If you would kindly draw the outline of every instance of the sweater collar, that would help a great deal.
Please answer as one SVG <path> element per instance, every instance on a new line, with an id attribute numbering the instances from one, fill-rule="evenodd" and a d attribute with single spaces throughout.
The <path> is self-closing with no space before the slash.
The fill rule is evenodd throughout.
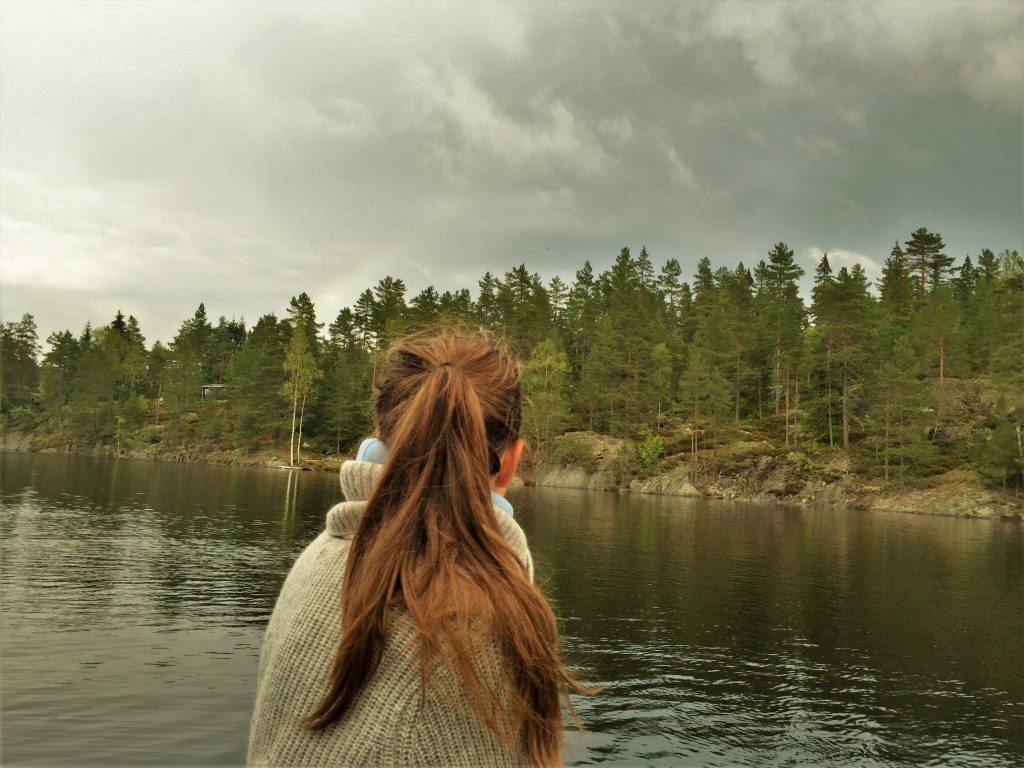
<path id="1" fill-rule="evenodd" d="M 377 464 L 385 464 L 389 456 L 389 450 L 386 444 L 376 437 L 368 437 L 361 443 L 356 456 L 356 462 L 369 462 Z M 514 509 L 510 502 L 502 495 L 492 490 L 491 493 L 492 505 L 510 516 L 514 516 Z M 369 498 L 368 494 L 365 498 Z"/>
<path id="2" fill-rule="evenodd" d="M 384 464 L 367 461 L 346 461 L 341 465 L 340 474 L 341 487 L 346 500 L 332 507 L 327 513 L 326 532 L 333 537 L 351 539 L 358 528 L 360 518 L 375 487 L 379 481 L 384 469 Z M 529 553 L 525 535 L 511 515 L 495 505 L 495 513 L 499 528 L 503 536 L 523 562 L 527 564 L 532 576 L 532 559 Z"/>

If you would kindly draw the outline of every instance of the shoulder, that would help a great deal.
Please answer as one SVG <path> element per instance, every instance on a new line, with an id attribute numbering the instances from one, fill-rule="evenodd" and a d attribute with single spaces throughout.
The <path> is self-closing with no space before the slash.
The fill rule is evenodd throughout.
<path id="1" fill-rule="evenodd" d="M 533 560 L 525 533 L 516 521 L 509 515 L 495 508 L 499 530 L 502 535 L 518 557 L 525 567 L 530 581 L 534 581 L 534 567 Z"/>

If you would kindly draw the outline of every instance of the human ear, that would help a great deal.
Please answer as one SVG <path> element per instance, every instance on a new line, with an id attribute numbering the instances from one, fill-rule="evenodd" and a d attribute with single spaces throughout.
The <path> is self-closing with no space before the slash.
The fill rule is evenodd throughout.
<path id="1" fill-rule="evenodd" d="M 494 486 L 501 494 L 506 489 L 513 479 L 525 446 L 525 440 L 519 438 L 506 447 L 500 459 L 500 467 L 498 472 L 495 477 Z"/>

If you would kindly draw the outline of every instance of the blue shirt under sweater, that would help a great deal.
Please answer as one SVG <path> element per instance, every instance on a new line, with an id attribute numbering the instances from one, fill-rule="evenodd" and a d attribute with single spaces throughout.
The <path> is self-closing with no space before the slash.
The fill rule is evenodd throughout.
<path id="1" fill-rule="evenodd" d="M 363 440 L 357 453 L 356 460 L 382 464 L 386 463 L 389 453 L 387 446 L 379 439 L 372 437 Z M 513 506 L 503 496 L 492 490 L 491 495 L 493 505 L 510 516 L 514 516 Z"/>

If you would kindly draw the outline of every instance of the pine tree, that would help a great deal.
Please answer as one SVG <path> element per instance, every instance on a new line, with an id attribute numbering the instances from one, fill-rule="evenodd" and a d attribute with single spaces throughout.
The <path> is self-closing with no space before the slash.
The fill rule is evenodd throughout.
<path id="1" fill-rule="evenodd" d="M 504 335 L 512 351 L 522 357 L 526 357 L 541 340 L 550 336 L 553 331 L 552 310 L 547 292 L 538 274 L 531 274 L 522 263 L 506 273 L 504 280 L 499 286 L 497 298 Z"/>
<path id="2" fill-rule="evenodd" d="M 1006 249 L 1000 254 L 998 276 L 995 282 L 995 308 L 996 324 L 993 331 L 992 375 L 1006 393 L 1012 407 L 1024 412 L 1024 262 L 1019 251 Z"/>
<path id="3" fill-rule="evenodd" d="M 884 265 L 879 287 L 881 307 L 887 315 L 892 317 L 900 328 L 905 329 L 909 327 L 915 302 L 915 287 L 906 262 L 905 256 L 897 241 Z"/>
<path id="4" fill-rule="evenodd" d="M 562 279 L 557 275 L 549 282 L 547 291 L 550 304 L 553 321 L 559 333 L 564 335 L 565 329 L 564 324 L 565 318 L 566 304 L 568 297 L 568 288 Z"/>
<path id="5" fill-rule="evenodd" d="M 499 282 L 490 272 L 486 272 L 478 283 L 479 291 L 476 307 L 478 320 L 485 328 L 496 329 L 500 326 L 501 318 L 497 300 L 497 294 L 499 286 Z"/>
<path id="6" fill-rule="evenodd" d="M 681 264 L 675 258 L 669 258 L 662 267 L 657 282 L 657 286 L 663 296 L 668 308 L 668 315 L 674 324 L 678 324 L 681 320 L 682 304 L 682 287 L 680 279 L 682 272 Z"/>
<path id="7" fill-rule="evenodd" d="M 31 406 L 39 382 L 39 369 L 38 358 L 40 350 L 35 321 L 31 314 L 25 313 L 18 322 L 8 322 L 0 327 L 0 411 L 7 413 L 15 408 Z"/>
<path id="8" fill-rule="evenodd" d="M 307 293 L 303 292 L 291 298 L 287 312 L 289 324 L 295 329 L 301 326 L 304 330 L 307 345 L 312 354 L 318 358 L 320 350 L 320 342 L 319 333 L 324 326 L 324 322 L 318 322 L 316 318 L 316 312 L 314 303 Z"/>
<path id="9" fill-rule="evenodd" d="M 173 414 L 179 414 L 197 405 L 202 396 L 202 385 L 207 383 L 207 355 L 213 330 L 207 318 L 204 304 L 200 303 L 192 317 L 183 322 L 170 346 L 170 360 L 164 370 L 165 375 L 161 387 L 163 395 Z"/>
<path id="10" fill-rule="evenodd" d="M 118 387 L 121 374 L 118 365 L 118 343 L 123 341 L 118 332 L 108 326 L 101 327 L 94 332 L 89 325 L 79 340 L 80 353 L 76 364 L 67 423 L 68 429 L 74 439 L 84 442 L 101 441 L 115 437 L 116 411 L 115 404 L 119 395 Z"/>
<path id="11" fill-rule="evenodd" d="M 244 318 L 239 320 L 234 318 L 230 320 L 220 315 L 217 325 L 213 329 L 210 347 L 208 383 L 215 384 L 223 384 L 233 355 L 239 350 L 244 343 L 247 334 Z"/>
<path id="12" fill-rule="evenodd" d="M 863 382 L 866 376 L 869 358 L 869 346 L 874 306 L 873 300 L 868 291 L 867 279 L 860 264 L 855 264 L 851 270 L 841 268 L 836 279 L 833 298 L 835 306 L 825 325 L 826 333 L 834 345 L 836 362 L 840 375 L 841 393 L 840 397 L 841 411 L 842 441 L 844 450 L 850 450 L 851 434 L 854 425 L 860 421 L 861 401 L 864 395 Z"/>
<path id="13" fill-rule="evenodd" d="M 245 446 L 256 447 L 275 444 L 283 435 L 282 425 L 285 421 L 286 413 L 280 391 L 286 349 L 294 335 L 289 324 L 272 314 L 262 316 L 248 333 L 242 347 L 232 356 L 225 379 L 229 388 L 235 422 L 236 439 Z M 158 352 L 155 345 L 153 353 Z"/>
<path id="14" fill-rule="evenodd" d="M 523 422 L 531 445 L 535 446 L 543 457 L 547 448 L 564 429 L 569 419 L 570 370 L 567 356 L 555 340 L 550 338 L 542 341 L 537 345 L 529 359 L 523 366 L 523 384 L 525 399 Z"/>
<path id="15" fill-rule="evenodd" d="M 717 302 L 717 290 L 710 261 L 707 257 L 702 257 L 698 263 L 697 271 L 694 276 L 693 289 L 693 303 L 692 320 L 696 329 L 701 328 Z"/>
<path id="16" fill-rule="evenodd" d="M 410 327 L 414 329 L 420 329 L 428 327 L 436 322 L 440 311 L 440 297 L 433 286 L 428 286 L 410 300 L 408 312 Z"/>
<path id="17" fill-rule="evenodd" d="M 917 304 L 922 306 L 929 291 L 944 283 L 948 272 L 953 263 L 953 259 L 944 253 L 945 245 L 939 233 L 931 233 L 925 228 L 919 228 L 912 233 L 910 240 L 906 241 L 906 256 L 917 278 L 913 288 Z"/>
<path id="18" fill-rule="evenodd" d="M 638 281 L 641 288 L 650 289 L 655 287 L 654 269 L 647 250 L 646 246 L 642 246 L 639 256 L 636 258 L 635 269 Z"/>
<path id="19" fill-rule="evenodd" d="M 833 393 L 834 353 L 834 336 L 831 332 L 830 323 L 836 308 L 834 295 L 836 291 L 836 283 L 826 252 L 816 267 L 810 312 L 814 320 L 815 330 L 812 346 L 821 359 L 820 369 L 824 378 L 823 410 L 826 421 L 829 447 L 834 447 L 834 410 L 836 403 Z"/>
<path id="20" fill-rule="evenodd" d="M 438 304 L 438 316 L 440 322 L 449 324 L 456 323 L 476 323 L 476 318 L 473 301 L 469 289 L 464 288 L 454 292 L 446 291 L 441 294 Z"/>
<path id="21" fill-rule="evenodd" d="M 790 406 L 792 373 L 797 364 L 802 344 L 802 335 L 806 310 L 798 294 L 797 281 L 805 272 L 794 262 L 794 252 L 784 243 L 779 241 L 771 251 L 767 263 L 761 262 L 755 274 L 757 294 L 755 304 L 760 330 L 761 342 L 769 346 L 771 388 L 776 415 L 784 413 L 786 428 L 785 433 L 786 445 L 790 443 Z"/>
<path id="22" fill-rule="evenodd" d="M 945 285 L 938 287 L 930 293 L 916 320 L 915 336 L 924 359 L 931 360 L 941 387 L 946 375 L 948 357 L 955 335 L 959 330 L 961 311 L 949 286 Z"/>
<path id="23" fill-rule="evenodd" d="M 961 265 L 957 275 L 952 282 L 954 296 L 962 309 L 967 309 L 969 303 L 976 286 L 977 280 L 977 274 L 969 255 L 966 255 Z"/>
<path id="24" fill-rule="evenodd" d="M 697 457 L 698 450 L 706 446 L 705 436 L 713 435 L 723 413 L 727 412 L 730 398 L 729 385 L 703 346 L 705 340 L 702 334 L 698 334 L 698 338 L 690 348 L 687 365 L 679 383 L 679 401 L 689 423 L 691 439 L 690 450 L 690 480 L 696 480 L 700 467 Z"/>
<path id="25" fill-rule="evenodd" d="M 869 438 L 881 455 L 883 478 L 888 483 L 892 477 L 894 465 L 898 465 L 901 483 L 907 476 L 907 459 L 915 456 L 914 443 L 918 441 L 920 419 L 926 399 L 921 385 L 913 375 L 916 368 L 915 356 L 901 328 L 890 320 L 883 320 L 875 332 L 873 343 L 874 354 L 880 362 L 873 372 L 872 390 L 874 394 L 869 423 Z"/>
<path id="26" fill-rule="evenodd" d="M 579 377 L 591 350 L 596 323 L 603 308 L 598 292 L 591 264 L 588 259 L 576 274 L 576 280 L 569 292 L 567 302 L 565 323 L 567 331 L 569 360 L 575 377 Z"/>
<path id="27" fill-rule="evenodd" d="M 407 310 L 405 298 L 406 288 L 404 281 L 387 275 L 373 289 L 374 300 L 371 311 L 370 324 L 378 349 L 384 349 L 405 334 L 407 329 Z"/>
<path id="28" fill-rule="evenodd" d="M 734 419 L 738 424 L 741 417 L 741 403 L 745 387 L 750 376 L 749 349 L 753 341 L 753 309 L 752 278 L 741 262 L 734 271 L 723 270 L 717 279 L 722 311 L 723 354 L 721 368 L 723 375 L 728 374 L 732 387 Z"/>
<path id="29" fill-rule="evenodd" d="M 372 361 L 362 344 L 352 310 L 344 307 L 329 328 L 329 349 L 324 374 L 324 395 L 327 406 L 327 420 L 332 428 L 330 435 L 334 452 L 339 453 L 368 432 L 371 421 L 372 405 Z"/>
<path id="30" fill-rule="evenodd" d="M 376 302 L 373 293 L 370 289 L 366 289 L 359 296 L 353 308 L 353 324 L 363 349 L 368 351 L 377 348 L 377 340 L 374 330 L 374 319 L 377 315 Z"/>
<path id="31" fill-rule="evenodd" d="M 44 356 L 41 368 L 41 403 L 45 412 L 52 418 L 58 431 L 63 431 L 66 407 L 70 398 L 78 360 L 81 349 L 78 341 L 69 330 L 54 332 L 46 339 L 50 349 Z"/>
<path id="32" fill-rule="evenodd" d="M 978 268 L 979 273 L 978 277 L 980 281 L 993 282 L 998 274 L 998 259 L 992 250 L 988 249 L 983 249 L 980 254 L 978 260 L 979 267 Z"/>

